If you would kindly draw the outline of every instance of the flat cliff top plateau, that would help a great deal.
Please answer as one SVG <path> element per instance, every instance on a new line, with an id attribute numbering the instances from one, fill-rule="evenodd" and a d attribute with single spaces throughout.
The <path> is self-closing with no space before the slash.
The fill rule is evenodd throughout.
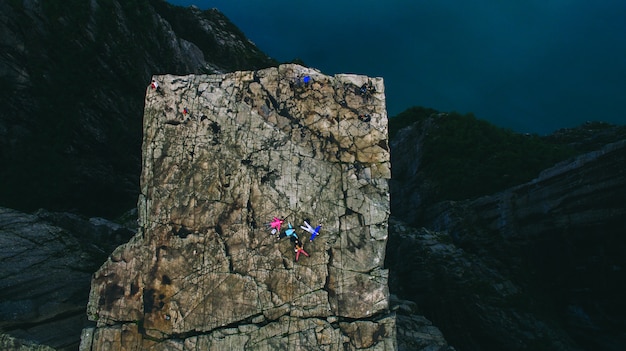
<path id="1" fill-rule="evenodd" d="M 140 349 L 179 349 L 314 350 L 395 350 L 395 317 L 389 312 L 388 273 L 383 266 L 388 231 L 390 162 L 387 140 L 387 120 L 382 79 L 356 75 L 327 76 L 313 69 L 291 64 L 262 70 L 218 75 L 154 76 L 159 88 L 147 86 L 144 120 L 143 165 L 139 203 L 139 233 L 127 244 L 118 248 L 94 276 L 88 309 L 89 316 L 98 327 L 84 329 L 81 350 Z M 275 216 L 284 221 L 278 235 L 272 234 L 268 224 Z M 305 221 L 314 228 L 321 226 L 315 238 L 305 229 Z M 304 246 L 296 260 L 298 243 Z"/>

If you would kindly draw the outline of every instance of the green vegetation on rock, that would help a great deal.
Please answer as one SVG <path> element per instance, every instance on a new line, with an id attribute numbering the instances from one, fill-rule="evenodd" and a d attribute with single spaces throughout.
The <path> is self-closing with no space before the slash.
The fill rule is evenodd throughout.
<path id="1" fill-rule="evenodd" d="M 442 113 L 432 109 L 421 107 L 413 107 L 390 119 L 389 126 L 391 139 L 398 137 L 399 130 L 406 126 L 411 125 L 420 130 L 423 135 L 420 170 L 426 178 L 436 183 L 436 197 L 433 201 L 469 199 L 489 194 L 530 181 L 543 170 L 578 153 L 575 149 L 565 143 L 554 143 L 537 135 L 516 133 L 510 130 L 497 127 L 486 121 L 478 119 L 471 113 L 463 115 L 456 112 Z"/>

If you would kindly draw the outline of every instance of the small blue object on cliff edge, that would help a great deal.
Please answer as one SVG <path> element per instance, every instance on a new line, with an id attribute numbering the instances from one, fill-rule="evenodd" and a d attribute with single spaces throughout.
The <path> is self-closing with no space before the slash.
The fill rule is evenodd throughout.
<path id="1" fill-rule="evenodd" d="M 303 78 L 303 82 L 306 84 L 308 84 L 309 83 L 311 78 L 309 77 L 311 76 L 306 75 L 308 76 L 304 76 Z"/>

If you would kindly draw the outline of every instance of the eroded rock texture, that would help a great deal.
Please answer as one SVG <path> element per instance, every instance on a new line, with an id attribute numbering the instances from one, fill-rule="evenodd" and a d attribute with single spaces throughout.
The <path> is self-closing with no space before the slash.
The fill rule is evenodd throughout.
<path id="1" fill-rule="evenodd" d="M 129 243 L 117 249 L 94 276 L 88 310 L 89 317 L 97 322 L 97 328 L 83 330 L 82 350 L 144 349 L 217 350 L 356 350 L 395 350 L 395 317 L 389 313 L 387 271 L 383 269 L 389 211 L 388 182 L 390 171 L 383 79 L 352 75 L 326 76 L 314 70 L 295 65 L 283 65 L 277 68 L 210 76 L 159 76 L 160 91 L 148 88 L 144 116 L 142 191 L 139 201 L 140 231 Z M 265 226 L 275 216 L 284 218 L 283 232 L 291 222 L 310 257 L 301 256 L 295 263 L 294 245 L 288 238 L 276 239 Z M 299 228 L 305 220 L 322 227 L 319 236 L 310 243 L 309 234 Z"/>
<path id="2" fill-rule="evenodd" d="M 91 274 L 116 246 L 132 237 L 133 232 L 119 225 L 100 218 L 84 218 L 70 213 L 57 213 L 40 210 L 33 214 L 26 214 L 10 209 L 0 207 L 0 350 L 44 350 L 44 346 L 38 347 L 33 344 L 45 344 L 57 350 L 77 350 L 82 330 L 86 325 L 85 307 L 89 294 Z"/>

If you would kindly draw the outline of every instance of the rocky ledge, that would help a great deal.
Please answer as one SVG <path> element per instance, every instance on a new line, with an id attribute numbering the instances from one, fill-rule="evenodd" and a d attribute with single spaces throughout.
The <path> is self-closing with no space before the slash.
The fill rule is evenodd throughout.
<path id="1" fill-rule="evenodd" d="M 130 228 L 99 218 L 84 218 L 75 214 L 49 212 L 42 209 L 33 214 L 27 214 L 0 206 L 0 350 L 43 349 L 32 345 L 40 343 L 59 350 L 77 350 L 82 329 L 87 325 L 85 309 L 89 293 L 91 275 L 114 248 L 129 239 L 134 233 Z"/>
<path id="2" fill-rule="evenodd" d="M 276 68 L 220 75 L 156 76 L 159 89 L 147 88 L 144 117 L 143 166 L 139 204 L 139 232 L 130 242 L 118 248 L 93 277 L 87 315 L 98 327 L 84 329 L 80 350 L 140 350 L 144 349 L 225 350 L 392 350 L 396 348 L 395 315 L 389 311 L 388 273 L 383 266 L 388 229 L 390 164 L 387 137 L 387 120 L 382 79 L 356 75 L 326 76 L 315 70 L 295 65 L 282 65 Z M 302 254 L 296 262 L 293 237 L 277 238 L 266 225 L 274 216 L 284 220 L 280 232 L 284 237 L 291 224 L 309 257 Z M 321 228 L 314 241 L 302 227 L 305 221 Z"/>

